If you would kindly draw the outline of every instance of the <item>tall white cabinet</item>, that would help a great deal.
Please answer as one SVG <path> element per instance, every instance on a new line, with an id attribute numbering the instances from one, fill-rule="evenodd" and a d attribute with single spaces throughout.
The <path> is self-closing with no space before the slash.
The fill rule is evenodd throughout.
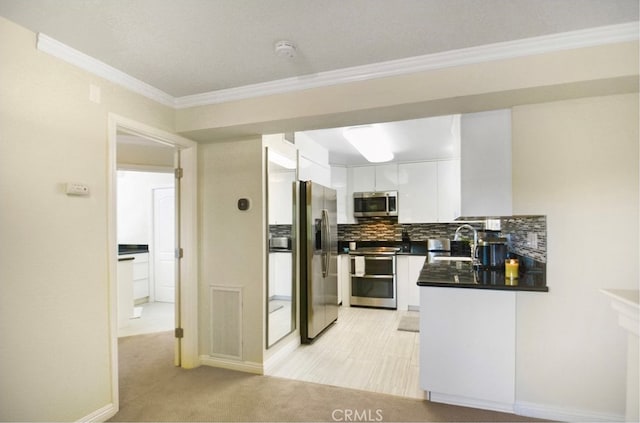
<path id="1" fill-rule="evenodd" d="M 438 193 L 438 169 L 437 162 L 420 162 L 418 163 L 406 163 L 398 165 L 398 179 L 399 183 L 398 187 L 399 197 L 398 203 L 399 217 L 399 222 L 406 223 L 438 222 L 438 205 L 437 201 Z"/>
<path id="2" fill-rule="evenodd" d="M 512 214 L 511 157 L 511 109 L 505 109 L 461 115 L 461 216 L 507 216 Z"/>

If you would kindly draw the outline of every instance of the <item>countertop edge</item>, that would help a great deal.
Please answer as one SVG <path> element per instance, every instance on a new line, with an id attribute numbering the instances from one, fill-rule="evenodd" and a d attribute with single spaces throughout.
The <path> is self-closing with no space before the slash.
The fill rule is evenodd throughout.
<path id="1" fill-rule="evenodd" d="M 470 289 L 492 290 L 511 291 L 541 292 L 548 292 L 549 290 L 548 286 L 540 287 L 509 285 L 498 285 L 466 284 L 459 284 L 447 282 L 417 282 L 418 287 L 438 287 L 447 288 Z"/>

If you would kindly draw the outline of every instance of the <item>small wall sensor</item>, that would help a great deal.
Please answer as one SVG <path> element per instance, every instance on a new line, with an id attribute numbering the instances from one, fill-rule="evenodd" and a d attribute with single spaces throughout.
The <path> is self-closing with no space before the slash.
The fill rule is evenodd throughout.
<path id="1" fill-rule="evenodd" d="M 239 200 L 238 198 L 237 206 L 239 210 L 243 211 L 247 211 L 250 207 L 250 200 L 247 198 L 240 198 Z"/>
<path id="2" fill-rule="evenodd" d="M 65 189 L 67 195 L 80 196 L 85 196 L 89 195 L 89 187 L 86 185 L 78 183 L 66 183 Z"/>

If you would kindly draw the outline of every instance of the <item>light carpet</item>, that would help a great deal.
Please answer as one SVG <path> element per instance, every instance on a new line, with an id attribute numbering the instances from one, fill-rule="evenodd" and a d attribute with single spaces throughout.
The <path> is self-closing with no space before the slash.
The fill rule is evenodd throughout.
<path id="1" fill-rule="evenodd" d="M 196 421 L 203 422 L 316 422 L 346 421 L 358 417 L 359 421 L 429 422 L 444 421 L 466 422 L 533 421 L 516 415 L 472 409 L 343 388 L 334 387 L 267 376 L 262 376 L 204 366 L 195 369 L 187 370 L 173 366 L 174 341 L 172 331 L 119 338 L 119 375 L 120 411 L 109 421 L 120 422 L 139 422 L 143 421 L 174 422 Z"/>

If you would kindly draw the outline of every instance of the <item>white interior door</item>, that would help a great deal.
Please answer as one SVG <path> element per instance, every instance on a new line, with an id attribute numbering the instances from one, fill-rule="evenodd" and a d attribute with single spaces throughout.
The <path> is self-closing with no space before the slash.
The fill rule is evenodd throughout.
<path id="1" fill-rule="evenodd" d="M 153 246 L 155 301 L 173 303 L 175 299 L 175 250 L 176 246 L 175 239 L 175 191 L 174 187 L 169 187 L 165 188 L 157 188 L 153 189 L 153 233 L 154 241 Z"/>

